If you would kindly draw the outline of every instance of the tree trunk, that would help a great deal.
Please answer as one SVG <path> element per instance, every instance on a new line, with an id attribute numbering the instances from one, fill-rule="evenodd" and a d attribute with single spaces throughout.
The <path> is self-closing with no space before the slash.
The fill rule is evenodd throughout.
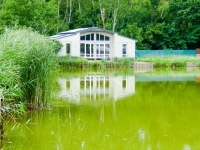
<path id="1" fill-rule="evenodd" d="M 117 18 L 118 8 L 115 8 L 114 11 L 113 22 L 113 26 L 112 31 L 115 32 L 115 28 L 117 23 Z"/>
<path id="2" fill-rule="evenodd" d="M 2 3 L 2 10 L 4 10 L 4 6 L 5 0 L 2 0 L 1 5 Z"/>
<path id="3" fill-rule="evenodd" d="M 67 23 L 68 18 L 67 20 L 68 8 L 68 0 L 66 0 L 66 6 L 65 13 L 64 17 L 63 22 Z"/>
<path id="4" fill-rule="evenodd" d="M 62 0 L 58 0 L 58 4 L 57 15 L 57 29 L 56 33 L 58 33 L 59 28 L 59 24 L 60 14 L 60 5 Z"/>
<path id="5" fill-rule="evenodd" d="M 102 23 L 103 28 L 105 29 L 105 9 L 101 7 L 103 6 L 102 5 L 101 0 L 99 0 L 100 10 L 101 15 Z"/>
<path id="6" fill-rule="evenodd" d="M 70 0 L 70 5 L 69 16 L 68 21 L 70 24 L 71 20 L 72 10 L 72 0 Z"/>
<path id="7" fill-rule="evenodd" d="M 119 0 L 117 0 L 115 3 L 114 11 L 113 18 L 113 26 L 112 31 L 115 32 L 115 29 L 117 22 L 118 11 L 119 5 L 118 7 L 119 3 Z"/>
<path id="8" fill-rule="evenodd" d="M 80 0 L 78 0 L 79 12 L 81 12 L 81 7 Z"/>

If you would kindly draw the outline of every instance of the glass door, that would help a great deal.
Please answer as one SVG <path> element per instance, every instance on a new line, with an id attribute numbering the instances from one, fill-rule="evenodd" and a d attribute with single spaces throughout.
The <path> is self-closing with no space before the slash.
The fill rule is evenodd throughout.
<path id="1" fill-rule="evenodd" d="M 80 48 L 80 56 L 82 56 L 86 58 L 92 58 L 94 57 L 93 53 L 94 54 L 93 48 L 94 50 L 94 44 L 89 44 L 81 43 Z"/>
<path id="2" fill-rule="evenodd" d="M 102 44 L 96 44 L 96 58 L 109 58 L 110 50 L 110 44 L 100 43 Z"/>

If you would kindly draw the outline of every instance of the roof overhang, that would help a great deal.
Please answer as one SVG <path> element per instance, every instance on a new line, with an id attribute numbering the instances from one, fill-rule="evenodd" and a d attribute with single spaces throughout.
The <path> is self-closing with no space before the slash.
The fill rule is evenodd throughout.
<path id="1" fill-rule="evenodd" d="M 71 36 L 75 35 L 79 33 L 92 32 L 106 32 L 110 34 L 116 34 L 119 35 L 115 32 L 101 28 L 97 27 L 90 27 L 88 28 L 79 28 L 71 30 L 61 32 L 56 35 L 50 36 L 51 39 L 60 39 Z M 120 36 L 133 40 L 136 42 L 138 41 L 135 39 L 130 38 L 120 35 L 118 36 Z"/>

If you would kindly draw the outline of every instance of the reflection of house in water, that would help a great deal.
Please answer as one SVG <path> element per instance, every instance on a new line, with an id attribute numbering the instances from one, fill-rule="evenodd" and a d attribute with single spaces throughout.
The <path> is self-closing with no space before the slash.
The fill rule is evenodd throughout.
<path id="1" fill-rule="evenodd" d="M 60 97 L 78 103 L 83 100 L 84 101 L 90 101 L 88 100 L 94 101 L 111 99 L 115 101 L 119 99 L 124 97 L 129 96 L 135 93 L 135 77 L 133 76 L 124 76 L 126 77 L 118 76 L 97 75 L 88 75 L 84 77 L 71 78 L 71 79 L 60 78 L 59 77 L 58 82 L 61 88 L 61 90 L 58 95 Z"/>

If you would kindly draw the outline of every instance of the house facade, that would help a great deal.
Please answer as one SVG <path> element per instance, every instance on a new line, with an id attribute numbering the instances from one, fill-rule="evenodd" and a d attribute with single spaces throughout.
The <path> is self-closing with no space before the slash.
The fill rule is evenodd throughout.
<path id="1" fill-rule="evenodd" d="M 57 40 L 63 45 L 59 52 L 58 53 L 59 56 L 63 56 L 68 55 L 82 57 L 89 59 L 110 59 L 118 57 L 119 58 L 125 57 L 130 58 L 134 58 L 135 56 L 135 49 L 137 40 L 128 38 L 117 34 L 117 33 L 111 31 L 96 27 L 91 27 L 89 28 L 82 28 L 61 32 L 57 35 L 51 36 L 52 39 Z"/>

